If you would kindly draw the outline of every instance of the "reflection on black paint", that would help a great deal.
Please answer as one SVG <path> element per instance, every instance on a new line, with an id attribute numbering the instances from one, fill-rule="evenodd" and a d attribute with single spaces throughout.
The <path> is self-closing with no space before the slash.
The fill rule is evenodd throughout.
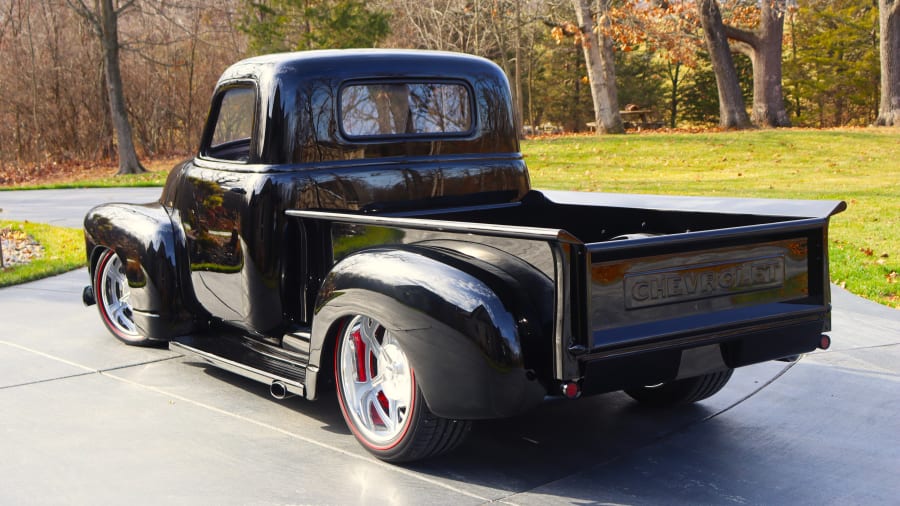
<path id="1" fill-rule="evenodd" d="M 219 272 L 238 272 L 243 264 L 243 257 L 239 238 L 240 206 L 232 201 L 243 198 L 238 194 L 224 191 L 219 183 L 206 180 L 191 178 L 195 206 L 186 218 L 185 227 L 190 247 L 191 263 L 192 270 Z"/>

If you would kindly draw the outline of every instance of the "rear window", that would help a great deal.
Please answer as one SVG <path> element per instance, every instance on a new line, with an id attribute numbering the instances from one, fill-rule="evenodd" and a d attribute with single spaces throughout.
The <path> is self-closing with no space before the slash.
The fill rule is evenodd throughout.
<path id="1" fill-rule="evenodd" d="M 349 137 L 387 137 L 453 135 L 469 134 L 473 127 L 472 106 L 468 87 L 460 83 L 421 82 L 417 83 L 364 83 L 345 86 L 341 92 L 341 124 L 344 134 Z"/>

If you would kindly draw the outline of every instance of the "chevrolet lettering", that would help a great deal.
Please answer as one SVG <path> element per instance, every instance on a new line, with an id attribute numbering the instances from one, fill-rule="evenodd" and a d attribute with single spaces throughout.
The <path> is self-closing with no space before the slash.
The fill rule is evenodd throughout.
<path id="1" fill-rule="evenodd" d="M 744 293 L 764 288 L 781 287 L 784 281 L 784 257 L 775 257 L 738 262 L 731 262 L 715 265 L 690 266 L 661 272 L 630 274 L 625 277 L 626 304 L 629 308 L 646 307 L 670 302 Z"/>

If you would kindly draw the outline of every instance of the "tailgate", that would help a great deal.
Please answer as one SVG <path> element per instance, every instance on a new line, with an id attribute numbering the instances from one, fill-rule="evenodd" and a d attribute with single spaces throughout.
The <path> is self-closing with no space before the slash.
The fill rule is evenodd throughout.
<path id="1" fill-rule="evenodd" d="M 821 320 L 824 331 L 828 327 L 829 296 L 827 250 L 827 217 L 725 229 L 588 244 L 588 342 L 583 345 L 592 353 L 653 343 L 676 341 L 685 344 L 722 340 L 736 333 L 788 325 L 804 320 Z"/>

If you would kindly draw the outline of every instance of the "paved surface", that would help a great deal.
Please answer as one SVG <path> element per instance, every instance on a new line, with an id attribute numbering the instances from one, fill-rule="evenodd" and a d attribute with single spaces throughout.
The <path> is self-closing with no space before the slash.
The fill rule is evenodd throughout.
<path id="1" fill-rule="evenodd" d="M 0 220 L 28 221 L 77 228 L 82 227 L 84 216 L 91 207 L 106 202 L 126 202 L 145 203 L 159 200 L 161 188 L 151 187 L 149 188 L 111 188 L 64 190 L 0 191 Z"/>
<path id="2" fill-rule="evenodd" d="M 0 291 L 0 504 L 242 504 L 482 504 L 492 502 L 528 505 L 571 504 L 898 504 L 900 483 L 900 312 L 873 304 L 834 288 L 834 348 L 808 355 L 796 364 L 770 363 L 739 369 L 724 391 L 703 403 L 665 414 L 641 408 L 620 393 L 571 401 L 551 401 L 524 417 L 479 423 L 465 445 L 447 457 L 405 467 L 384 464 L 369 457 L 347 431 L 332 394 L 316 402 L 270 399 L 267 387 L 188 360 L 169 350 L 131 348 L 109 337 L 93 308 L 83 308 L 79 295 L 88 275 L 82 270 Z M 78 192 L 0 192 L 0 217 L 68 224 L 81 218 L 67 215 L 91 206 L 79 201 Z M 158 192 L 114 190 L 96 200 L 150 201 Z"/>

